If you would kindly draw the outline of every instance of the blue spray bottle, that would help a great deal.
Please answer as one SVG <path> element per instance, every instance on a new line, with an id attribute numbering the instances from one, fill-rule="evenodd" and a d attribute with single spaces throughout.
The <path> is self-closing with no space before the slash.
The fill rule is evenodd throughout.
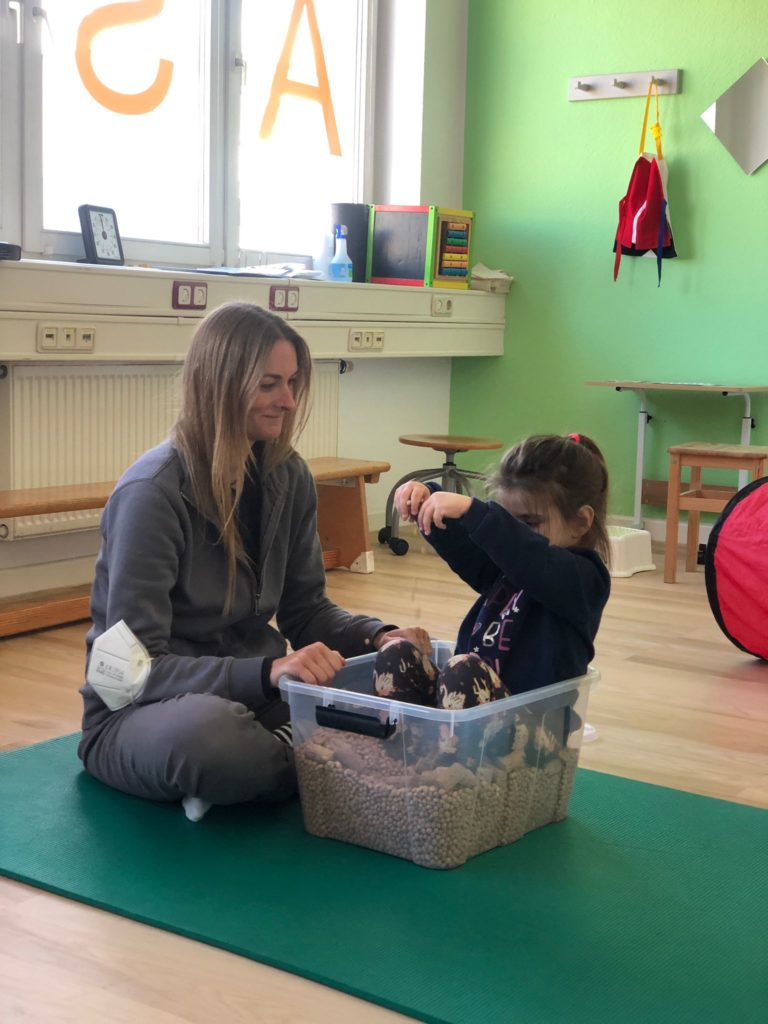
<path id="1" fill-rule="evenodd" d="M 347 251 L 347 225 L 336 224 L 335 229 L 335 252 L 329 264 L 328 271 L 328 279 L 334 281 L 346 281 L 351 282 L 353 277 L 353 266 Z"/>

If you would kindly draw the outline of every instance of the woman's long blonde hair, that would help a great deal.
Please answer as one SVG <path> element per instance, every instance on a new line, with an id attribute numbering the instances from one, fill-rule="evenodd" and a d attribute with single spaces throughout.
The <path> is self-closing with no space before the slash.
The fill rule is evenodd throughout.
<path id="1" fill-rule="evenodd" d="M 231 302 L 218 307 L 201 321 L 192 339 L 182 372 L 180 411 L 171 432 L 171 441 L 184 458 L 196 506 L 217 528 L 227 554 L 228 584 L 224 613 L 230 611 L 234 599 L 237 557 L 243 553 L 243 544 L 237 527 L 236 508 L 242 492 L 246 474 L 270 473 L 293 453 L 293 441 L 306 421 L 312 365 L 309 349 L 303 338 L 281 318 L 246 302 Z M 273 346 L 280 340 L 289 341 L 295 349 L 298 367 L 295 389 L 295 409 L 285 415 L 282 431 L 276 440 L 264 442 L 262 466 L 256 465 L 247 431 L 247 408 L 262 378 Z"/>

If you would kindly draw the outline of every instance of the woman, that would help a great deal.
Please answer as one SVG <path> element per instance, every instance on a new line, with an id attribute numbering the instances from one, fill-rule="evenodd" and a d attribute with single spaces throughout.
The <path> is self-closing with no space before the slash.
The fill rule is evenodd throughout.
<path id="1" fill-rule="evenodd" d="M 347 613 L 326 598 L 322 554 L 316 528 L 316 493 L 309 468 L 292 448 L 292 437 L 304 422 L 312 363 L 306 343 L 285 321 L 253 305 L 233 301 L 209 313 L 195 332 L 183 370 L 181 410 L 168 440 L 142 455 L 121 478 L 102 516 L 102 540 L 91 597 L 93 625 L 87 636 L 87 683 L 83 686 L 84 716 L 79 755 L 89 773 L 115 789 L 152 800 L 183 801 L 189 817 L 199 818 L 211 804 L 280 800 L 292 794 L 296 787 L 287 710 L 276 687 L 282 674 L 317 685 L 329 684 L 348 656 L 369 652 L 395 636 L 405 636 L 428 650 L 429 636 L 420 628 L 398 630 L 375 618 Z"/>

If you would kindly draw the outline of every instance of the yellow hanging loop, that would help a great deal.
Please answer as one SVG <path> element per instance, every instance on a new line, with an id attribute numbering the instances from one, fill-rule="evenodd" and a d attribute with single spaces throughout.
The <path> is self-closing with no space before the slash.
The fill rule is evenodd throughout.
<path id="1" fill-rule="evenodd" d="M 650 130 L 655 142 L 657 157 L 660 161 L 662 159 L 661 134 L 661 130 L 659 114 L 659 106 L 658 83 L 652 76 L 649 84 L 640 142 L 639 153 L 641 156 L 644 151 L 651 97 L 655 87 L 656 117 L 656 122 L 650 126 Z"/>

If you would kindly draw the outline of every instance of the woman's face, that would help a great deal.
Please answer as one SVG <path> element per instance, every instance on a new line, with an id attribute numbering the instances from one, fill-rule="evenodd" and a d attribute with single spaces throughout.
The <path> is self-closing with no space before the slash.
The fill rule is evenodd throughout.
<path id="1" fill-rule="evenodd" d="M 280 339 L 273 346 L 267 361 L 263 376 L 250 400 L 247 410 L 247 432 L 250 442 L 275 440 L 279 437 L 283 428 L 285 415 L 295 409 L 295 390 L 298 373 L 298 364 L 294 347 L 288 340 Z"/>

